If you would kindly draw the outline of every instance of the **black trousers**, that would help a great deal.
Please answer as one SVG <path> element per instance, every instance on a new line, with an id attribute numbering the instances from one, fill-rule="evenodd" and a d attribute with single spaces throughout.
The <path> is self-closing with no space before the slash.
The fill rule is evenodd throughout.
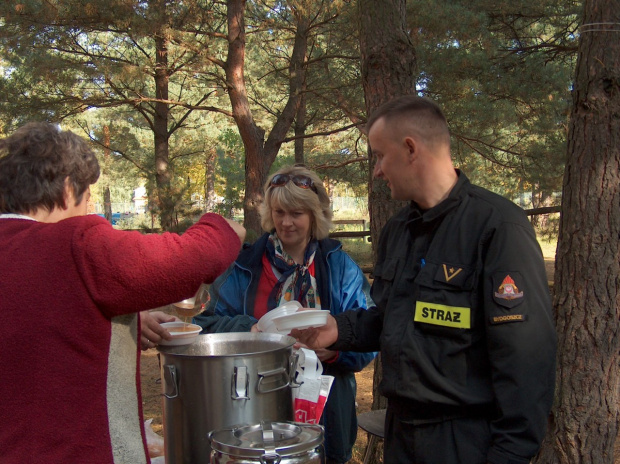
<path id="1" fill-rule="evenodd" d="M 386 416 L 384 451 L 384 464 L 486 464 L 488 451 L 491 443 L 489 420 L 485 418 L 467 418 L 463 417 L 444 420 L 415 421 L 401 420 L 396 409 L 388 406 Z"/>

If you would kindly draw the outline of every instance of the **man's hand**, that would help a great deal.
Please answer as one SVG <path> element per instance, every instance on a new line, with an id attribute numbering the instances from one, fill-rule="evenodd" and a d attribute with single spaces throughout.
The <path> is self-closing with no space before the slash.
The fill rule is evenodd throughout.
<path id="1" fill-rule="evenodd" d="M 157 346 L 162 339 L 168 340 L 172 339 L 170 333 L 163 327 L 160 324 L 164 322 L 168 322 L 179 321 L 180 319 L 174 316 L 166 314 L 162 311 L 144 311 L 140 313 L 140 326 L 141 332 L 140 339 L 141 349 L 144 350 Z"/>
<path id="2" fill-rule="evenodd" d="M 332 315 L 328 315 L 326 325 L 318 328 L 310 328 L 302 330 L 297 329 L 293 329 L 290 335 L 297 339 L 302 344 L 315 351 L 329 346 L 336 342 L 338 338 L 338 329 L 336 321 Z"/>

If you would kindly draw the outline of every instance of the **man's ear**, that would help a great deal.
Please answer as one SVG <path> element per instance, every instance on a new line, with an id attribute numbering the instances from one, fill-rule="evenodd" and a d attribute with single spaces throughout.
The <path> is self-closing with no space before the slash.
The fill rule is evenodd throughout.
<path id="1" fill-rule="evenodd" d="M 417 142 L 414 138 L 410 137 L 405 137 L 404 142 L 408 150 L 408 157 L 409 161 L 414 161 L 417 159 L 419 152 L 419 147 Z"/>

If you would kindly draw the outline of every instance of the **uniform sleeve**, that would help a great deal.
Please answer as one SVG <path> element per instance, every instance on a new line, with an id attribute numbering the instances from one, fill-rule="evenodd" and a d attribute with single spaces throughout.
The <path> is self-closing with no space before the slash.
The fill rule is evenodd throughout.
<path id="1" fill-rule="evenodd" d="M 360 308 L 343 312 L 335 317 L 338 328 L 338 339 L 333 345 L 327 348 L 334 350 L 353 350 L 363 352 L 376 352 L 380 350 L 380 338 L 383 325 L 383 312 L 374 305 L 367 310 Z"/>
<path id="2" fill-rule="evenodd" d="M 72 242 L 74 258 L 83 281 L 92 298 L 104 312 L 111 316 L 159 307 L 193 296 L 202 282 L 210 283 L 227 268 L 236 257 L 241 245 L 238 236 L 221 216 L 214 214 L 204 214 L 198 222 L 181 235 L 172 233 L 152 234 L 115 230 L 106 221 L 93 221 L 76 233 Z"/>
<path id="3" fill-rule="evenodd" d="M 555 379 L 556 335 L 552 312 L 550 294 L 542 255 L 533 230 L 526 218 L 521 223 L 504 223 L 491 237 L 484 262 L 483 286 L 488 354 L 490 362 L 492 386 L 500 416 L 492 422 L 493 441 L 488 457 L 490 463 L 520 462 L 527 463 L 537 452 L 545 433 L 553 396 Z"/>
<path id="4" fill-rule="evenodd" d="M 203 333 L 249 332 L 251 327 L 258 322 L 254 317 L 244 313 L 245 304 L 244 299 L 247 292 L 247 283 L 245 286 L 241 281 L 241 276 L 239 268 L 233 264 L 230 268 L 213 283 L 209 289 L 211 298 L 208 306 L 204 312 L 194 318 L 194 322 L 203 328 Z"/>

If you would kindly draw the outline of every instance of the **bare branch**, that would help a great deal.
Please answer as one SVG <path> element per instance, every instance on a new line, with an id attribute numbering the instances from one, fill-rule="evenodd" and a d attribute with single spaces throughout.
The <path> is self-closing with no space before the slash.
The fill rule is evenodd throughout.
<path id="1" fill-rule="evenodd" d="M 358 157 L 360 158 L 349 159 L 337 164 L 325 164 L 313 166 L 313 170 L 326 170 L 344 167 L 344 166 L 360 162 L 368 162 L 368 157 Z"/>
<path id="2" fill-rule="evenodd" d="M 355 123 L 328 131 L 316 132 L 308 134 L 304 134 L 303 136 L 298 136 L 288 137 L 283 139 L 282 143 L 287 143 L 299 139 L 305 139 L 320 136 L 325 136 L 345 131 L 360 125 Z"/>

